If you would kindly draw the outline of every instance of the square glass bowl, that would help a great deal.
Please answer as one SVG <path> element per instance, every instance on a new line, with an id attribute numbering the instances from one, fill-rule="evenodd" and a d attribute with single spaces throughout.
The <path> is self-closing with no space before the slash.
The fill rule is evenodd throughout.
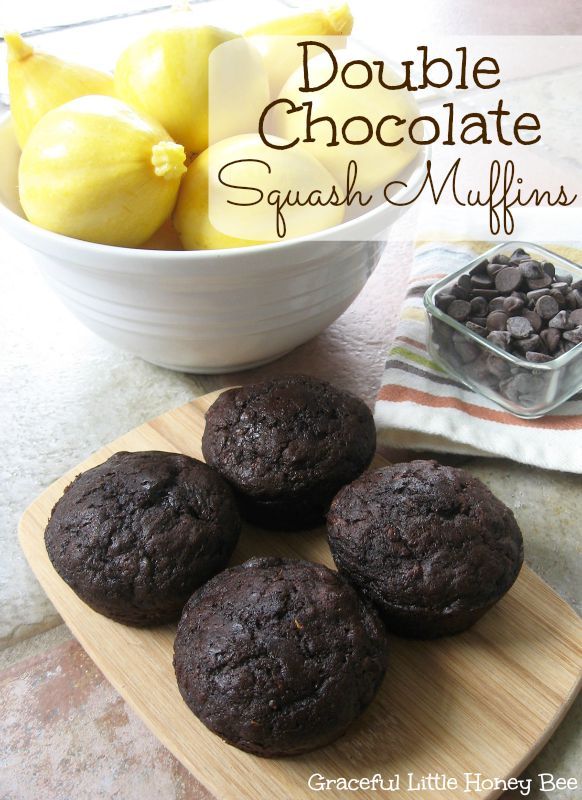
<path id="1" fill-rule="evenodd" d="M 540 417 L 554 409 L 582 388 L 582 343 L 550 361 L 539 363 L 530 362 L 523 357 L 507 352 L 453 318 L 437 306 L 436 299 L 439 294 L 451 289 L 462 275 L 469 274 L 485 259 L 492 261 L 493 257 L 502 254 L 509 256 L 518 248 L 522 248 L 531 258 L 541 262 L 552 262 L 558 274 L 572 274 L 573 283 L 582 279 L 582 267 L 557 254 L 535 244 L 511 241 L 494 247 L 474 259 L 461 269 L 435 283 L 424 294 L 424 304 L 428 314 L 428 348 L 431 358 L 443 367 L 455 378 L 517 416 L 524 418 Z"/>

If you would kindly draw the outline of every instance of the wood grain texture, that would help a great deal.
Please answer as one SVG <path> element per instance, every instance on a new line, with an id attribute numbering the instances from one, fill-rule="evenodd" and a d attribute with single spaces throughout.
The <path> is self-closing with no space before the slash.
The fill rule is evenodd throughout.
<path id="1" fill-rule="evenodd" d="M 526 566 L 512 589 L 473 629 L 461 635 L 430 643 L 391 639 L 391 658 L 387 676 L 375 702 L 341 740 L 323 749 L 291 759 L 264 760 L 234 749 L 209 732 L 188 710 L 178 692 L 171 663 L 175 625 L 146 630 L 119 625 L 89 609 L 56 574 L 48 558 L 42 536 L 53 505 L 73 477 L 122 449 L 179 451 L 200 458 L 205 412 L 218 392 L 167 413 L 139 427 L 105 447 L 50 486 L 23 514 L 19 532 L 21 545 L 36 576 L 70 629 L 112 684 L 171 752 L 216 796 L 223 800 L 298 800 L 319 795 L 328 798 L 418 797 L 439 800 L 477 797 L 492 800 L 501 794 L 500 789 L 468 794 L 461 789 L 410 793 L 406 785 L 408 772 L 419 778 L 433 772 L 457 778 L 464 789 L 464 773 L 481 773 L 483 777 L 502 778 L 518 775 L 555 730 L 577 693 L 582 677 L 582 623 L 574 611 Z M 246 527 L 232 563 L 261 553 L 305 558 L 333 565 L 323 530 L 293 534 L 271 534 Z M 388 793 L 361 790 L 349 793 L 333 790 L 314 794 L 308 787 L 308 778 L 316 772 L 328 778 L 370 777 L 381 772 L 385 780 L 400 773 L 402 789 Z"/>

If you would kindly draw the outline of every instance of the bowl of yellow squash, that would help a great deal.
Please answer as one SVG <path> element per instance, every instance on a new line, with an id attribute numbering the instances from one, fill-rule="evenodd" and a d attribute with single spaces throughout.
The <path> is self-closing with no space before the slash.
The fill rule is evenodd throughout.
<path id="1" fill-rule="evenodd" d="M 198 28 L 189 21 L 145 36 L 120 55 L 114 77 L 69 64 L 34 50 L 16 34 L 7 34 L 11 112 L 0 119 L 0 225 L 31 249 L 45 279 L 75 316 L 99 336 L 156 364 L 177 370 L 208 373 L 245 369 L 273 360 L 321 332 L 351 304 L 380 260 L 387 229 L 401 213 L 406 197 L 415 195 L 422 176 L 423 157 L 409 154 L 399 205 L 382 205 L 348 219 L 343 206 L 331 203 L 280 208 L 276 202 L 265 204 L 265 212 L 245 217 L 249 203 L 232 202 L 232 191 L 262 185 L 262 197 L 270 197 L 285 176 L 332 186 L 335 176 L 305 149 L 272 149 L 267 170 L 260 155 L 266 147 L 249 124 L 273 94 L 273 81 L 264 36 L 260 49 L 242 37 L 213 28 Z M 208 92 L 199 75 L 211 52 L 228 42 L 228 60 L 241 85 L 227 85 L 233 100 L 244 91 L 245 113 L 220 113 L 218 140 L 208 142 Z M 344 6 L 340 17 L 315 16 L 313 24 L 335 26 L 335 33 L 348 33 L 351 23 Z M 244 170 L 216 183 L 217 163 L 244 164 Z M 187 83 L 176 93 L 176 76 L 191 75 Z M 166 64 L 166 73 L 155 75 L 153 65 Z M 266 223 L 275 227 L 271 236 L 263 233 Z"/>

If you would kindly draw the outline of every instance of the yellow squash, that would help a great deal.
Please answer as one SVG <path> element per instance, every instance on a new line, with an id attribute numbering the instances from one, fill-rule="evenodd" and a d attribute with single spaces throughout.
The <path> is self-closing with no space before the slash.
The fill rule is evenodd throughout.
<path id="1" fill-rule="evenodd" d="M 324 9 L 309 11 L 273 20 L 254 26 L 246 31 L 245 36 L 249 37 L 262 56 L 270 82 L 271 93 L 276 96 L 283 84 L 301 63 L 301 52 L 297 45 L 298 37 L 306 37 L 312 39 L 319 37 L 337 37 L 325 39 L 326 44 L 334 49 L 345 46 L 345 37 L 351 33 L 353 25 L 353 18 L 347 2 Z M 292 37 L 287 41 L 279 37 Z"/>
<path id="2" fill-rule="evenodd" d="M 176 251 L 183 250 L 182 244 L 174 227 L 171 218 L 168 218 L 157 231 L 140 246 L 143 248 L 153 250 L 165 250 Z"/>
<path id="3" fill-rule="evenodd" d="M 344 206 L 324 205 L 280 205 L 281 217 L 277 217 L 277 201 L 283 201 L 289 191 L 294 196 L 298 191 L 302 200 L 306 199 L 311 191 L 320 190 L 324 196 L 328 195 L 334 184 L 333 176 L 307 152 L 297 148 L 277 151 L 265 146 L 257 135 L 241 135 L 214 144 L 191 163 L 183 180 L 173 217 L 175 226 L 185 249 L 216 249 L 246 246 L 281 240 L 279 233 L 283 231 L 285 240 L 313 233 L 340 224 L 344 216 Z"/>
<path id="4" fill-rule="evenodd" d="M 217 114 L 213 121 L 213 141 L 239 133 L 257 131 L 258 117 L 268 101 L 268 82 L 261 58 L 249 42 L 233 33 L 213 27 L 193 27 L 187 24 L 176 25 L 149 34 L 129 46 L 121 55 L 115 68 L 115 88 L 117 96 L 132 106 L 153 116 L 166 128 L 172 137 L 192 153 L 202 152 L 209 144 L 209 57 L 220 44 L 231 43 L 225 56 L 219 63 L 218 75 L 220 86 L 215 89 L 218 95 Z"/>
<path id="5" fill-rule="evenodd" d="M 339 145 L 328 147 L 332 134 L 331 124 L 322 121 L 312 127 L 314 142 L 304 143 L 304 147 L 314 156 L 345 186 L 348 163 L 353 159 L 357 165 L 357 188 L 368 193 L 385 184 L 401 172 L 414 160 L 420 148 L 405 135 L 406 127 L 389 120 L 382 126 L 381 133 L 385 141 L 397 141 L 402 138 L 402 143 L 394 146 L 383 145 L 376 137 L 376 126 L 384 116 L 391 115 L 410 120 L 419 114 L 418 107 L 408 91 L 402 90 L 387 90 L 375 81 L 365 88 L 350 89 L 340 79 L 341 68 L 354 56 L 346 52 L 335 56 L 339 65 L 338 74 L 334 81 L 323 89 L 305 94 L 298 89 L 303 83 L 303 69 L 296 71 L 282 89 L 279 97 L 291 100 L 297 108 L 307 100 L 312 103 L 312 119 L 328 117 L 335 121 Z M 269 128 L 291 142 L 298 136 L 300 142 L 306 138 L 306 109 L 286 114 L 289 107 L 285 104 L 278 113 L 274 109 Z M 371 121 L 373 133 L 369 142 L 362 144 L 346 143 L 341 130 L 348 120 L 355 117 L 362 117 Z M 313 58 L 309 63 L 309 77 L 311 85 L 318 86 L 325 82 L 331 73 L 329 56 L 325 54 Z M 362 140 L 370 133 L 362 120 L 354 120 L 346 128 L 347 138 L 353 141 Z M 394 72 L 385 65 L 384 78 L 395 84 L 399 81 Z"/>
<path id="6" fill-rule="evenodd" d="M 21 148 L 23 148 L 32 130 L 41 118 L 49 111 L 75 98 L 86 95 L 114 95 L 113 76 L 84 66 L 64 61 L 54 56 L 36 51 L 22 39 L 18 33 L 8 31 L 3 35 L 7 46 L 8 62 L 8 77 L 11 111 L 16 137 Z"/>
<path id="7" fill-rule="evenodd" d="M 89 96 L 76 99 L 47 113 L 35 127 L 22 153 L 19 170 L 19 189 L 21 204 L 29 220 L 42 228 L 79 239 L 106 244 L 133 247 L 143 244 L 170 215 L 174 206 L 182 174 L 186 171 L 184 151 L 155 120 L 140 114 L 117 99 L 101 96 Z"/>

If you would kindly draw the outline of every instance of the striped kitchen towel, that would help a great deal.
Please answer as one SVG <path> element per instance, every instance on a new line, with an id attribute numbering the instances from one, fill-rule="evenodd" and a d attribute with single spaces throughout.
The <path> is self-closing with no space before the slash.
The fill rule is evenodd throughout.
<path id="1" fill-rule="evenodd" d="M 408 290 L 393 344 L 389 352 L 375 413 L 379 445 L 384 447 L 472 455 L 505 457 L 524 463 L 555 470 L 582 473 L 582 392 L 549 414 L 536 420 L 522 420 L 455 380 L 431 360 L 427 352 L 427 332 L 426 313 L 423 306 L 423 294 L 429 285 L 466 264 L 477 254 L 470 246 L 432 244 L 419 247 L 416 253 Z M 582 251 L 560 248 L 560 252 L 578 263 L 582 263 Z"/>

